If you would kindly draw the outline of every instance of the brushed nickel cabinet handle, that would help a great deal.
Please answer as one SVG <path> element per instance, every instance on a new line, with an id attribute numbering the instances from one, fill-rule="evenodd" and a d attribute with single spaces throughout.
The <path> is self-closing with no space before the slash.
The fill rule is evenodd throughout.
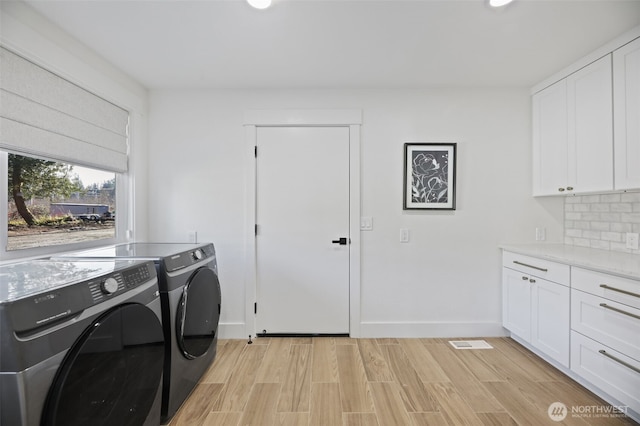
<path id="1" fill-rule="evenodd" d="M 566 189 L 569 191 L 572 191 L 574 188 L 570 186 L 569 185 Z"/>
<path id="2" fill-rule="evenodd" d="M 639 294 L 625 290 L 609 286 L 605 284 L 600 284 L 601 288 L 617 292 L 635 297 L 640 298 L 640 294 Z"/>
<path id="3" fill-rule="evenodd" d="M 640 374 L 640 369 L 631 365 L 628 363 L 612 355 L 611 355 L 604 350 L 599 350 L 598 352 L 603 355 L 624 366 Z"/>
<path id="4" fill-rule="evenodd" d="M 601 303 L 598 305 L 606 309 L 614 311 L 633 318 L 638 319 L 640 320 L 640 316 L 634 314 L 608 305 L 604 303 Z"/>
<path id="5" fill-rule="evenodd" d="M 531 265 L 518 261 L 513 261 L 514 264 L 516 264 L 527 267 L 531 268 L 544 272 L 548 272 L 548 269 L 543 268 Z"/>
<path id="6" fill-rule="evenodd" d="M 563 187 L 559 188 L 558 189 L 559 192 L 564 192 L 565 190 L 565 188 L 561 188 Z"/>

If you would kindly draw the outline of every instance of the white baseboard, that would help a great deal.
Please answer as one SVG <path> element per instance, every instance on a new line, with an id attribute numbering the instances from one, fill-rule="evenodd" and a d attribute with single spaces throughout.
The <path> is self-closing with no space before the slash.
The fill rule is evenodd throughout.
<path id="1" fill-rule="evenodd" d="M 407 322 L 362 322 L 360 326 L 359 335 L 351 334 L 352 338 L 458 338 L 481 337 L 500 337 L 509 335 L 499 322 L 493 322 L 427 322 L 423 323 Z M 219 339 L 249 339 L 245 323 L 220 323 L 218 331 Z"/>
<path id="2" fill-rule="evenodd" d="M 220 323 L 218 327 L 218 339 L 247 339 L 248 341 L 249 336 L 246 332 L 246 327 L 245 323 Z"/>
<path id="3" fill-rule="evenodd" d="M 360 324 L 360 335 L 350 337 L 373 338 L 455 338 L 466 337 L 500 337 L 509 335 L 499 322 L 471 322 L 467 323 L 463 322 L 427 322 L 423 323 L 407 322 L 396 322 L 392 323 L 378 322 L 364 322 Z"/>

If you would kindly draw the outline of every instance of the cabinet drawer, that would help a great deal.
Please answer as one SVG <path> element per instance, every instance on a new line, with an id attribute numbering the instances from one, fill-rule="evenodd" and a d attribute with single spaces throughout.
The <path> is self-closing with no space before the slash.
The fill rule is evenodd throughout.
<path id="1" fill-rule="evenodd" d="M 574 267 L 572 271 L 571 287 L 576 289 L 630 306 L 640 310 L 640 281 L 610 275 Z"/>
<path id="2" fill-rule="evenodd" d="M 624 354 L 640 362 L 640 310 L 586 293 L 572 288 L 571 293 L 571 328 Z"/>
<path id="3" fill-rule="evenodd" d="M 636 412 L 640 412 L 640 373 L 640 363 L 608 347 L 586 337 L 572 330 L 571 337 L 571 370 L 625 405 Z"/>
<path id="4" fill-rule="evenodd" d="M 531 275 L 535 276 L 564 285 L 569 286 L 570 280 L 570 266 L 554 262 L 533 257 L 527 256 L 505 251 L 503 254 L 503 266 Z"/>

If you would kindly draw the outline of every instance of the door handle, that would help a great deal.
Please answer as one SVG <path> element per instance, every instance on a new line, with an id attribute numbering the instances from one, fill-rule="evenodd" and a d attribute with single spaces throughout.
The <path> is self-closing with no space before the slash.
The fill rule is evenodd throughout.
<path id="1" fill-rule="evenodd" d="M 347 239 L 346 237 L 342 237 L 337 240 L 332 240 L 332 243 L 335 244 L 343 245 L 347 245 Z"/>

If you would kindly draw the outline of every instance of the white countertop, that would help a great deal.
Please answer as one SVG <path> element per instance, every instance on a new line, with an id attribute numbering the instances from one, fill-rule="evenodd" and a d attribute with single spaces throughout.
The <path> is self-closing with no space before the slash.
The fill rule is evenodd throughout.
<path id="1" fill-rule="evenodd" d="M 540 243 L 538 244 L 503 244 L 499 246 L 503 250 L 557 262 L 605 273 L 612 274 L 633 279 L 640 280 L 640 255 L 604 250 L 581 247 L 556 243 Z"/>

